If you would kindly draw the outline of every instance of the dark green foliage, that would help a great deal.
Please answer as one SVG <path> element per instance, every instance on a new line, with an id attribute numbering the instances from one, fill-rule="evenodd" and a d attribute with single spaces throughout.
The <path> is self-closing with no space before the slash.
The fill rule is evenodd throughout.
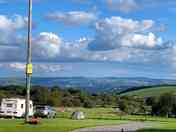
<path id="1" fill-rule="evenodd" d="M 154 115 L 158 115 L 168 117 L 172 116 L 171 117 L 175 116 L 173 117 L 175 117 L 176 113 L 176 96 L 174 94 L 170 93 L 166 93 L 158 97 L 150 97 L 146 99 L 146 103 L 147 105 L 152 107 L 152 114 Z"/>
<path id="2" fill-rule="evenodd" d="M 125 97 L 121 97 L 119 100 L 119 107 L 122 111 L 127 113 L 128 114 L 143 114 L 143 115 L 149 112 L 146 105 L 145 104 L 143 99 L 139 98 L 132 97 L 128 96 L 123 96 Z"/>
<path id="3" fill-rule="evenodd" d="M 91 94 L 87 92 L 82 91 L 78 89 L 74 89 L 72 88 L 65 90 L 66 89 L 61 89 L 58 87 L 51 87 L 51 88 L 40 86 L 33 86 L 31 89 L 31 98 L 36 106 L 36 104 L 42 104 L 54 106 L 76 107 L 82 107 L 91 108 L 99 106 L 99 107 L 106 106 L 115 106 L 117 105 L 117 101 L 116 100 L 117 96 L 113 96 L 109 94 Z M 0 87 L 0 100 L 1 98 L 14 97 L 25 97 L 26 91 L 25 87 L 21 86 L 3 86 L 5 87 Z"/>

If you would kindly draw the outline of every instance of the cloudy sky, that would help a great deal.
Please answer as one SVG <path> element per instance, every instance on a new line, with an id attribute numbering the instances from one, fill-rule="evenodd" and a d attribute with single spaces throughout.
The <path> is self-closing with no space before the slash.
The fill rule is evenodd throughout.
<path id="1" fill-rule="evenodd" d="M 176 0 L 90 0 L 51 0 L 33 0 L 33 39 L 32 43 L 34 71 L 34 76 L 47 77 L 63 77 L 78 76 L 101 77 L 111 76 L 118 77 L 139 77 L 162 78 L 168 78 L 175 79 L 176 75 L 176 43 L 175 39 L 176 30 L 175 26 L 176 20 Z M 25 70 L 27 30 L 27 0 L 0 0 L 0 77 L 17 77 L 24 76 Z"/>

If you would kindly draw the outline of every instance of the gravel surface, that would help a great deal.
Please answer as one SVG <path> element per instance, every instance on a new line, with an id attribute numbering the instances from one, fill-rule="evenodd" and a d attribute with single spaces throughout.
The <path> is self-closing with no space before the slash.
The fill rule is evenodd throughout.
<path id="1" fill-rule="evenodd" d="M 73 132 L 133 132 L 143 128 L 153 127 L 151 126 L 155 125 L 155 123 L 149 122 L 130 122 L 126 124 L 123 124 L 115 126 L 105 126 L 90 128 L 85 128 L 72 131 Z"/>

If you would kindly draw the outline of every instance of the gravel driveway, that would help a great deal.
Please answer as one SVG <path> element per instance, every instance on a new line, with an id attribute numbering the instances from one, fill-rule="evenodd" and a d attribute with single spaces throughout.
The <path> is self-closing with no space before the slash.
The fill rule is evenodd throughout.
<path id="1" fill-rule="evenodd" d="M 151 127 L 154 125 L 155 125 L 155 123 L 149 122 L 130 122 L 126 124 L 123 124 L 115 126 L 108 126 L 89 128 L 85 128 L 72 131 L 73 132 L 122 132 L 122 128 L 124 132 L 133 132 L 140 129 L 144 128 Z"/>

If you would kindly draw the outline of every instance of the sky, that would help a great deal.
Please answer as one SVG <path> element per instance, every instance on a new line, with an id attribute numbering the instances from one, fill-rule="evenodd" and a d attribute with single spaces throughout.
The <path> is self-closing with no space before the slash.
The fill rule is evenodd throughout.
<path id="1" fill-rule="evenodd" d="M 160 78 L 175 79 L 176 75 L 176 43 L 175 38 L 176 30 L 175 26 L 176 20 L 176 0 L 89 0 L 33 0 L 33 19 L 32 42 L 32 58 L 34 70 L 33 76 L 38 77 L 73 77 L 77 76 L 90 77 L 139 77 Z M 28 3 L 27 0 L 0 0 L 0 77 L 25 77 L 25 71 L 27 44 Z"/>

